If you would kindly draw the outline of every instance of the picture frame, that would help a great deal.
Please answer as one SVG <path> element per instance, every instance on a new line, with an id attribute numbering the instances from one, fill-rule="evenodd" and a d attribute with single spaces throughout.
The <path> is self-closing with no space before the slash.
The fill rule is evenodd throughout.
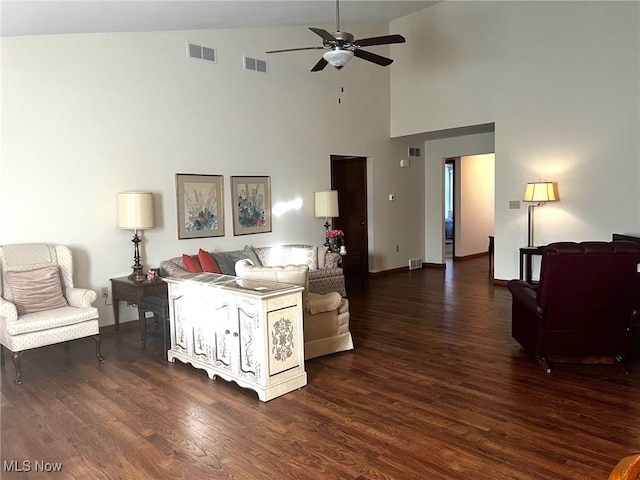
<path id="1" fill-rule="evenodd" d="M 224 184 L 222 175 L 184 174 L 176 174 L 176 191 L 178 239 L 186 239 L 224 236 Z"/>
<path id="2" fill-rule="evenodd" d="M 272 231 L 271 197 L 270 176 L 231 176 L 231 190 L 233 221 L 234 236 L 270 232 Z"/>

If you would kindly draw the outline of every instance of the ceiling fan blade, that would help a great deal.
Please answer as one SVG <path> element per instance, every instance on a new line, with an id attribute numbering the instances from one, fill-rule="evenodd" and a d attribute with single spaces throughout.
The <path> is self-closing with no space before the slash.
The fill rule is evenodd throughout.
<path id="1" fill-rule="evenodd" d="M 314 66 L 311 70 L 311 72 L 314 72 L 323 70 L 328 64 L 328 62 L 323 58 L 321 58 Z"/>
<path id="2" fill-rule="evenodd" d="M 333 42 L 337 41 L 337 40 L 332 34 L 327 31 L 323 29 L 311 27 L 308 28 L 315 33 L 323 38 L 323 40 Z"/>
<path id="3" fill-rule="evenodd" d="M 295 51 L 307 50 L 320 49 L 324 49 L 324 47 L 320 46 L 317 46 L 313 47 L 308 47 L 294 48 L 277 50 L 273 50 L 265 52 L 265 53 L 269 54 L 274 53 L 288 52 Z"/>
<path id="4" fill-rule="evenodd" d="M 391 35 L 376 37 L 367 38 L 353 41 L 355 42 L 353 43 L 361 47 L 366 46 L 383 45 L 390 44 L 405 43 L 405 39 L 402 35 L 394 34 L 396 35 Z"/>
<path id="5" fill-rule="evenodd" d="M 387 66 L 394 62 L 393 60 L 370 52 L 359 49 L 355 49 L 353 52 L 355 56 L 360 58 L 382 66 Z"/>

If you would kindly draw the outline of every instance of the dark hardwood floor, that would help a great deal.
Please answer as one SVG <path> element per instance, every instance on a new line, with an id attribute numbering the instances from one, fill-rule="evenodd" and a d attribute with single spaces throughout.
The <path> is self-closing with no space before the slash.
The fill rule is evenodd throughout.
<path id="1" fill-rule="evenodd" d="M 95 360 L 93 339 L 74 341 L 69 354 L 59 345 L 26 352 L 23 357 L 23 385 L 12 385 L 14 370 L 9 357 L 1 371 L 1 478 L 120 479 L 461 479 L 606 479 L 618 460 L 640 449 L 640 362 L 634 361 L 635 371 L 629 377 L 613 365 L 560 365 L 548 376 L 510 337 L 510 293 L 489 281 L 486 257 L 449 264 L 446 270 L 424 269 L 371 278 L 367 293 L 351 297 L 351 324 L 356 350 L 307 361 L 309 385 L 264 404 L 255 393 L 220 379 L 210 380 L 204 372 L 185 364 L 163 362 L 159 341 L 151 338 L 147 351 L 141 352 L 137 328 L 103 333 L 104 365 Z M 44 462 L 62 464 L 61 473 L 40 473 Z M 27 465 L 29 472 L 15 471 Z"/>

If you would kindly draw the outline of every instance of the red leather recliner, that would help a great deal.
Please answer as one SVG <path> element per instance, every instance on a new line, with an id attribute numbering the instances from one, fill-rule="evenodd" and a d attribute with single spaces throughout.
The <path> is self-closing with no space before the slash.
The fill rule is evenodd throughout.
<path id="1" fill-rule="evenodd" d="M 512 337 L 521 344 L 526 352 L 536 357 L 548 374 L 551 370 L 550 358 L 557 357 L 563 360 L 590 357 L 612 357 L 629 372 L 628 360 L 631 354 L 635 322 L 640 316 L 640 274 L 637 270 L 640 259 L 640 244 L 626 241 L 609 242 L 559 242 L 548 245 L 543 251 L 540 279 L 537 290 L 522 280 L 510 280 L 507 287 L 512 294 Z"/>

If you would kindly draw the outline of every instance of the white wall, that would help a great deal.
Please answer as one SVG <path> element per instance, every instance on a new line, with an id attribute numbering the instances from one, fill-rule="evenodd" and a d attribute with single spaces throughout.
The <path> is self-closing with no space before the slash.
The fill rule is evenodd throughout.
<path id="1" fill-rule="evenodd" d="M 421 141 L 409 139 L 395 139 L 391 144 L 391 153 L 384 169 L 380 168 L 375 172 L 373 183 L 375 188 L 373 209 L 376 235 L 374 244 L 370 244 L 370 272 L 376 272 L 408 266 L 410 258 L 423 258 L 424 242 L 424 172 L 425 164 L 423 158 L 409 158 L 408 147 L 418 147 L 424 151 Z M 400 160 L 409 160 L 409 167 L 401 167 Z M 395 201 L 388 200 L 391 194 L 395 195 Z"/>
<path id="2" fill-rule="evenodd" d="M 444 2 L 392 22 L 390 29 L 404 34 L 408 43 L 391 49 L 396 62 L 391 74 L 391 134 L 398 137 L 495 122 L 495 248 L 495 274 L 498 279 L 514 278 L 518 273 L 518 248 L 526 244 L 527 209 L 508 210 L 508 200 L 521 200 L 526 182 L 540 179 L 558 182 L 561 200 L 536 211 L 536 244 L 560 240 L 610 240 L 612 232 L 640 233 L 640 90 L 638 82 L 640 75 L 640 3 L 634 2 L 468 2 Z M 484 153 L 488 150 L 466 151 L 467 138 L 431 141 L 426 144 L 426 249 L 428 261 L 441 261 L 440 248 L 431 249 L 441 242 L 441 159 L 445 156 Z M 445 141 L 451 148 L 441 148 Z"/>
<path id="3" fill-rule="evenodd" d="M 129 274 L 132 261 L 132 232 L 117 229 L 117 192 L 129 190 L 147 190 L 155 193 L 156 227 L 143 233 L 142 258 L 144 266 L 158 266 L 162 260 L 202 248 L 216 251 L 284 242 L 323 243 L 323 220 L 313 217 L 313 194 L 330 187 L 330 154 L 368 156 L 371 171 L 370 202 L 383 213 L 373 222 L 372 241 L 380 265 L 392 265 L 390 242 L 407 243 L 401 224 L 394 225 L 399 206 L 410 202 L 414 193 L 405 196 L 400 187 L 407 175 L 398 168 L 389 141 L 389 70 L 355 58 L 343 71 L 328 68 L 321 73 L 309 73 L 321 53 L 313 51 L 266 56 L 263 51 L 305 44 L 318 39 L 305 28 L 280 28 L 147 33 L 73 35 L 2 38 L 2 155 L 0 165 L 0 243 L 47 242 L 71 245 L 76 263 L 75 283 L 99 290 L 113 277 Z M 178 240 L 176 224 L 175 173 L 220 174 L 225 178 L 226 236 L 217 238 Z M 271 175 L 273 204 L 302 198 L 302 208 L 273 219 L 273 233 L 233 237 L 229 182 L 230 175 Z M 219 49 L 217 65 L 185 58 L 186 40 Z M 242 54 L 270 60 L 268 76 L 242 70 Z M 362 37 L 388 34 L 388 25 L 344 26 Z M 113 323 L 112 310 L 100 303 L 101 326 Z M 389 181 L 399 197 L 393 207 L 384 199 Z M 371 47 L 372 51 L 388 56 L 388 47 Z M 135 310 L 128 308 L 123 317 L 135 318 Z M 388 239 L 388 225 L 399 229 Z M 338 105 L 339 87 L 346 89 Z"/>

